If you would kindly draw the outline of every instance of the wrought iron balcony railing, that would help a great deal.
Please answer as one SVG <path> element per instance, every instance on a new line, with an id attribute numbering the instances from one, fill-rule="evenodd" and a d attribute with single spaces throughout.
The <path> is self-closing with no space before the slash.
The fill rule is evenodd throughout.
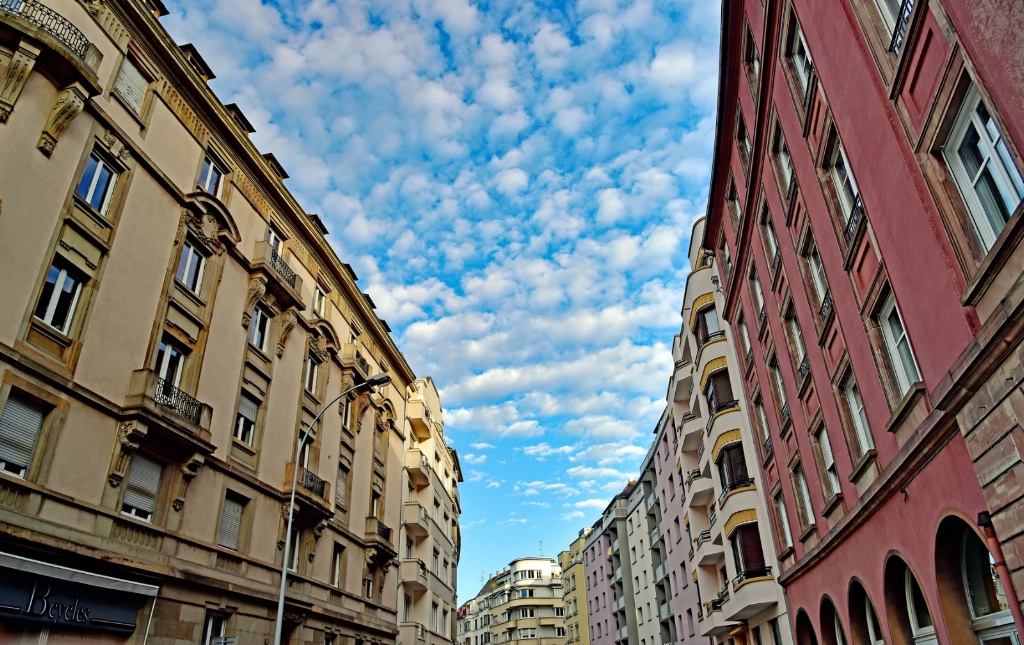
<path id="1" fill-rule="evenodd" d="M 799 371 L 802 381 L 808 377 L 810 369 L 809 362 L 809 358 L 807 354 L 805 354 L 802 359 L 799 366 Z"/>
<path id="2" fill-rule="evenodd" d="M 745 363 L 748 368 L 752 362 L 753 358 L 753 353 L 752 348 L 750 348 L 746 351 L 745 358 Z"/>
<path id="3" fill-rule="evenodd" d="M 391 539 L 392 529 L 386 525 L 378 519 L 377 522 L 377 534 L 384 540 L 390 542 Z"/>
<path id="4" fill-rule="evenodd" d="M 291 269 L 280 255 L 275 250 L 271 250 L 271 266 L 281 277 L 284 281 L 294 288 L 296 283 L 296 275 L 295 271 Z"/>
<path id="5" fill-rule="evenodd" d="M 864 209 L 861 197 L 858 195 L 854 204 L 850 211 L 846 226 L 844 230 L 844 236 L 848 244 L 851 243 L 862 223 L 864 215 Z"/>
<path id="6" fill-rule="evenodd" d="M 48 7 L 34 0 L 0 0 L 0 11 L 19 17 L 39 27 L 65 45 L 80 58 L 84 59 L 90 47 L 90 42 L 78 28 L 68 20 Z"/>
<path id="7" fill-rule="evenodd" d="M 737 586 L 746 580 L 754 578 L 758 578 L 772 575 L 772 568 L 768 566 L 745 570 L 740 572 L 733 580 L 733 587 Z"/>
<path id="8" fill-rule="evenodd" d="M 772 442 L 770 437 L 767 437 L 763 445 L 764 451 L 764 455 L 765 459 L 766 459 L 773 454 L 773 447 Z"/>
<path id="9" fill-rule="evenodd" d="M 325 495 L 325 482 L 315 474 L 305 468 L 302 468 L 300 482 L 301 487 L 318 497 L 323 498 Z"/>
<path id="10" fill-rule="evenodd" d="M 699 469 L 694 469 L 689 471 L 686 482 L 687 486 L 688 487 L 692 486 L 693 481 L 701 477 L 701 473 Z"/>
<path id="11" fill-rule="evenodd" d="M 183 417 L 196 424 L 200 423 L 202 404 L 197 399 L 185 393 L 162 378 L 158 378 L 154 399 L 156 403 L 169 408 Z"/>
<path id="12" fill-rule="evenodd" d="M 791 416 L 791 411 L 790 406 L 787 401 L 783 406 L 781 410 L 781 415 L 782 425 L 784 425 L 790 420 Z"/>
<path id="13" fill-rule="evenodd" d="M 747 487 L 753 486 L 755 481 L 751 478 L 745 478 L 747 479 L 736 480 L 725 485 L 718 499 L 719 507 L 723 503 L 726 498 L 732 491 Z"/>
<path id="14" fill-rule="evenodd" d="M 893 32 L 890 49 L 895 55 L 899 55 L 906 36 L 906 32 L 909 25 L 910 18 L 915 2 L 914 0 L 903 0 L 901 4 L 899 12 L 896 18 L 896 23 Z"/>
<path id="15" fill-rule="evenodd" d="M 719 402 L 709 407 L 709 417 L 706 424 L 706 429 L 710 429 L 715 417 L 718 413 L 733 409 L 738 407 L 738 400 L 734 399 Z"/>
<path id="16" fill-rule="evenodd" d="M 703 336 L 698 339 L 698 343 L 699 349 L 704 347 L 705 345 L 714 340 L 725 337 L 724 331 L 717 331 L 715 332 L 711 332 Z"/>
<path id="17" fill-rule="evenodd" d="M 819 312 L 822 322 L 825 322 L 832 313 L 833 305 L 833 300 L 830 292 L 826 291 Z"/>

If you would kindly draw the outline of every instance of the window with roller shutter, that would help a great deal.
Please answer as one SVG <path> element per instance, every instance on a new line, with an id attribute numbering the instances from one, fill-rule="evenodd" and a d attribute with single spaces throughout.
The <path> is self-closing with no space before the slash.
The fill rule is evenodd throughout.
<path id="1" fill-rule="evenodd" d="M 736 528 L 731 538 L 735 564 L 737 572 L 751 572 L 765 569 L 766 565 L 757 524 L 749 523 Z"/>
<path id="2" fill-rule="evenodd" d="M 823 483 L 823 488 L 826 498 L 830 499 L 841 492 L 840 482 L 835 463 L 829 437 L 825 429 L 823 427 L 817 435 L 817 442 L 822 465 L 825 475 Z"/>
<path id="3" fill-rule="evenodd" d="M 240 395 L 234 433 L 234 438 L 250 446 L 253 446 L 254 434 L 258 410 L 260 403 L 256 398 L 244 391 Z"/>
<path id="4" fill-rule="evenodd" d="M 122 514 L 129 515 L 148 522 L 152 522 L 158 496 L 162 471 L 162 465 L 152 459 L 140 454 L 135 454 L 131 460 L 128 477 L 121 509 Z"/>
<path id="5" fill-rule="evenodd" d="M 135 114 L 141 114 L 144 101 L 149 84 L 149 80 L 130 59 L 125 58 L 123 62 L 114 86 L 114 91 Z"/>
<path id="6" fill-rule="evenodd" d="M 26 476 L 34 454 L 46 413 L 44 407 L 12 391 L 0 417 L 0 471 L 24 478 Z"/>
<path id="7" fill-rule="evenodd" d="M 244 511 L 246 504 L 248 500 L 229 491 L 226 495 L 223 507 L 218 535 L 218 545 L 235 551 L 239 549 Z"/>

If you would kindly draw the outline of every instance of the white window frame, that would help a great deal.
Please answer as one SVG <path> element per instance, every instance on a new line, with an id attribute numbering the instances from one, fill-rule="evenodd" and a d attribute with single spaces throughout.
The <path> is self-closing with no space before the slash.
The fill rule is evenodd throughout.
<path id="1" fill-rule="evenodd" d="M 823 304 L 826 296 L 829 292 L 827 280 L 821 258 L 815 243 L 812 241 L 806 255 L 812 284 L 818 299 L 818 305 Z"/>
<path id="2" fill-rule="evenodd" d="M 254 309 L 250 324 L 249 343 L 262 352 L 266 353 L 272 317 L 262 306 L 257 305 Z"/>
<path id="3" fill-rule="evenodd" d="M 796 315 L 795 308 L 790 310 L 790 314 L 787 318 L 786 322 L 797 350 L 796 362 L 799 365 L 807 355 L 806 348 L 801 330 Z"/>
<path id="4" fill-rule="evenodd" d="M 240 549 L 246 504 L 242 503 L 236 495 L 225 494 L 218 530 L 217 544 L 221 547 L 236 551 Z M 232 536 L 232 529 L 235 530 Z M 237 522 L 234 521 L 237 516 Z"/>
<path id="5" fill-rule="evenodd" d="M 39 317 L 38 313 L 42 304 L 42 300 L 36 305 L 35 319 L 65 335 L 69 333 L 75 316 L 84 281 L 75 276 L 73 271 L 69 271 L 62 261 L 55 260 L 51 265 L 44 280 L 44 284 L 49 283 L 49 277 L 55 269 L 58 272 L 48 301 L 43 309 L 43 315 Z M 62 325 L 54 325 L 54 318 L 61 296 L 64 292 L 65 284 L 70 280 L 73 291 L 67 313 Z"/>
<path id="6" fill-rule="evenodd" d="M 795 172 L 794 169 L 791 156 L 780 124 L 777 128 L 775 148 L 775 154 L 780 172 L 783 185 L 788 190 L 792 183 Z"/>
<path id="7" fill-rule="evenodd" d="M 985 251 L 989 252 L 1024 196 L 1024 182 L 1007 147 L 1002 133 L 973 83 L 963 101 L 942 153 L 967 208 L 974 229 Z M 1001 199 L 1003 207 L 1007 210 L 1006 221 L 994 222 L 993 218 L 998 215 L 1001 220 L 1003 214 L 991 213 L 986 209 L 975 188 L 977 180 L 987 168 L 998 192 L 995 198 Z M 977 146 L 983 158 L 976 177 L 971 177 L 958 152 L 971 129 L 976 132 L 979 138 Z M 986 123 L 978 113 L 979 107 L 989 114 Z M 1017 203 L 1011 205 L 1014 195 Z"/>
<path id="8" fill-rule="evenodd" d="M 181 347 L 165 337 L 160 344 L 157 356 L 156 372 L 158 376 L 164 380 L 165 384 L 168 384 L 175 388 L 179 388 L 184 366 L 186 359 L 186 353 Z M 177 361 L 171 374 L 171 361 L 176 358 Z"/>
<path id="9" fill-rule="evenodd" d="M 758 316 L 760 321 L 760 313 L 766 310 L 766 306 L 763 292 L 756 271 L 752 271 L 750 275 L 750 280 L 752 281 L 754 289 L 753 289 L 755 304 L 758 309 Z"/>
<path id="10" fill-rule="evenodd" d="M 91 207 L 103 216 L 107 212 L 120 171 L 109 163 L 103 155 L 93 150 L 90 155 L 90 162 L 95 160 L 92 175 L 87 174 L 91 163 L 87 162 L 75 194 L 86 202 Z M 97 205 L 93 203 L 95 198 L 102 169 L 107 169 L 111 175 L 110 179 Z M 85 185 L 85 194 L 81 193 Z"/>
<path id="11" fill-rule="evenodd" d="M 337 589 L 343 587 L 342 570 L 342 565 L 345 552 L 345 548 L 335 543 L 334 551 L 332 556 L 331 575 L 331 579 L 330 584 Z M 408 606 L 406 609 L 408 613 Z"/>
<path id="12" fill-rule="evenodd" d="M 922 645 L 936 643 L 936 631 L 934 625 L 934 620 L 930 615 L 928 619 L 932 620 L 932 625 L 925 626 L 920 624 L 914 604 L 912 586 L 917 584 L 919 593 L 924 596 L 923 589 L 920 588 L 909 567 L 905 568 L 904 583 L 904 599 L 907 610 L 908 619 L 914 641 Z M 925 602 L 927 606 L 927 598 Z"/>
<path id="13" fill-rule="evenodd" d="M 801 464 L 798 464 L 793 470 L 797 500 L 801 507 L 806 519 L 806 523 L 802 528 L 806 529 L 815 526 L 816 522 L 805 472 Z"/>
<path id="14" fill-rule="evenodd" d="M 206 192 L 216 197 L 221 197 L 224 179 L 228 173 L 224 164 L 217 159 L 217 157 L 210 152 L 208 150 L 205 154 L 198 182 L 200 187 Z M 213 177 L 216 170 L 217 176 Z M 209 185 L 213 180 L 213 186 Z"/>
<path id="15" fill-rule="evenodd" d="M 813 70 L 813 61 L 798 22 L 794 16 L 792 22 L 794 33 L 789 53 L 796 78 L 800 87 L 802 96 L 806 96 L 809 88 Z"/>
<path id="16" fill-rule="evenodd" d="M 852 372 L 845 382 L 843 386 L 857 442 L 860 449 L 860 457 L 875 448 L 862 397 Z"/>
<path id="17" fill-rule="evenodd" d="M 837 139 L 829 170 L 842 211 L 841 216 L 842 222 L 845 226 L 849 221 L 860 194 L 853 172 L 843 146 Z"/>
<path id="18" fill-rule="evenodd" d="M 901 315 L 896 305 L 894 295 L 890 292 L 878 313 L 877 320 L 882 332 L 884 343 L 894 372 L 901 397 L 907 393 L 913 384 L 921 379 L 920 371 Z M 900 349 L 902 343 L 906 343 L 906 356 Z"/>
<path id="19" fill-rule="evenodd" d="M 233 432 L 233 438 L 251 447 L 255 439 L 255 430 L 257 422 L 258 412 L 261 402 L 254 396 L 252 396 L 243 390 L 240 396 L 238 410 L 236 410 L 236 420 Z M 241 407 L 245 398 L 256 404 L 256 413 L 252 420 L 242 414 Z"/>
<path id="20" fill-rule="evenodd" d="M 819 454 L 821 456 L 823 467 L 825 471 L 825 480 L 829 486 L 827 490 L 829 499 L 841 493 L 841 483 L 834 457 L 829 436 L 826 429 L 822 427 L 817 435 Z"/>
<path id="21" fill-rule="evenodd" d="M 280 256 L 282 255 L 284 240 L 283 238 L 272 225 L 268 225 L 266 240 L 271 246 L 274 252 Z"/>
<path id="22" fill-rule="evenodd" d="M 321 317 L 325 317 L 326 305 L 327 298 L 325 292 L 318 285 L 315 288 L 313 303 L 313 311 Z"/>
<path id="23" fill-rule="evenodd" d="M 293 527 L 291 531 L 291 552 L 285 555 L 288 561 L 287 567 L 290 572 L 297 572 L 300 558 L 300 552 L 299 543 L 301 535 L 298 528 Z"/>
<path id="24" fill-rule="evenodd" d="M 781 370 L 779 364 L 778 356 L 776 355 L 769 366 L 770 371 L 772 372 L 773 381 L 778 396 L 780 409 L 786 405 L 787 401 L 783 379 L 781 375 Z"/>
<path id="25" fill-rule="evenodd" d="M 145 522 L 152 523 L 159 500 L 159 493 L 162 482 L 162 475 L 163 465 L 155 460 L 136 452 L 131 458 L 125 480 L 125 491 L 122 499 L 120 511 L 122 515 L 130 516 Z M 155 490 L 150 490 L 140 486 L 138 471 L 133 471 L 139 465 L 158 468 L 160 472 L 157 474 Z M 137 494 L 140 492 L 148 496 L 152 496 L 152 508 L 145 508 L 139 505 L 135 505 L 125 501 L 124 496 L 128 495 L 130 491 Z M 136 478 L 133 482 L 132 472 L 136 472 Z"/>
<path id="26" fill-rule="evenodd" d="M 870 645 L 885 645 L 884 637 L 881 631 L 881 626 L 877 614 L 869 598 L 865 592 L 864 605 L 864 617 L 867 628 L 868 637 L 871 642 Z"/>
<path id="27" fill-rule="evenodd" d="M 208 612 L 204 621 L 202 645 L 213 645 L 216 639 L 220 639 L 225 636 L 227 616 L 220 613 Z"/>
<path id="28" fill-rule="evenodd" d="M 11 389 L 0 417 L 0 468 L 1 472 L 25 479 L 33 461 L 48 411 L 45 407 Z M 27 458 L 23 455 L 19 460 L 19 453 L 28 453 Z M 17 463 L 17 461 L 26 461 L 24 465 Z"/>
<path id="29" fill-rule="evenodd" d="M 792 548 L 794 544 L 789 522 L 788 513 L 784 499 L 781 492 L 772 498 L 778 518 L 779 523 L 784 534 L 780 537 L 784 539 L 783 546 L 783 550 Z"/>
<path id="30" fill-rule="evenodd" d="M 898 0 L 874 0 L 876 8 L 884 23 L 890 35 L 894 32 L 897 24 L 901 2 Z M 894 8 L 890 6 L 893 1 L 897 6 Z"/>
<path id="31" fill-rule="evenodd" d="M 311 394 L 315 394 L 317 390 L 318 374 L 319 364 L 312 355 L 308 355 L 306 363 L 304 377 L 304 389 Z"/>
<path id="32" fill-rule="evenodd" d="M 203 278 L 205 269 L 206 257 L 191 240 L 186 239 L 183 245 L 176 274 L 176 279 L 183 285 L 192 292 L 197 295 L 201 294 Z M 195 285 L 189 284 L 187 279 L 194 265 L 198 265 L 195 271 Z"/>

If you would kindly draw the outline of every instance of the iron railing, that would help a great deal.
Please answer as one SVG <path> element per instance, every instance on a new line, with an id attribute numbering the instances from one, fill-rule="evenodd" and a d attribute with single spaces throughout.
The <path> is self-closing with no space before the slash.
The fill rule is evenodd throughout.
<path id="1" fill-rule="evenodd" d="M 725 337 L 724 331 L 718 331 L 716 332 L 711 332 L 699 338 L 698 349 L 702 349 L 705 345 L 714 340 Z"/>
<path id="2" fill-rule="evenodd" d="M 196 424 L 200 423 L 202 408 L 202 403 L 193 397 L 185 393 L 162 378 L 158 378 L 154 399 L 156 403 L 169 408 L 183 417 Z"/>
<path id="3" fill-rule="evenodd" d="M 717 520 L 717 508 L 713 507 L 709 515 L 709 526 L 714 526 Z"/>
<path id="4" fill-rule="evenodd" d="M 391 539 L 392 529 L 386 525 L 378 519 L 377 522 L 377 535 L 386 541 L 390 542 Z"/>
<path id="5" fill-rule="evenodd" d="M 820 317 L 823 323 L 828 319 L 832 312 L 833 306 L 833 300 L 830 292 L 827 290 L 823 300 L 819 312 Z"/>
<path id="6" fill-rule="evenodd" d="M 738 407 L 738 400 L 733 399 L 720 402 L 710 407 L 708 420 L 706 424 L 706 429 L 710 429 L 716 414 Z"/>
<path id="7" fill-rule="evenodd" d="M 846 226 L 844 230 L 844 237 L 849 244 L 856 235 L 862 223 L 864 215 L 864 209 L 861 197 L 858 195 L 855 202 L 850 211 Z"/>
<path id="8" fill-rule="evenodd" d="M 751 364 L 753 359 L 753 355 L 752 348 L 749 348 L 746 353 L 745 358 L 745 363 L 748 368 Z"/>
<path id="9" fill-rule="evenodd" d="M 896 18 L 896 23 L 893 32 L 890 49 L 897 57 L 903 45 L 912 12 L 915 2 L 914 0 L 903 0 L 901 4 L 899 12 Z"/>
<path id="10" fill-rule="evenodd" d="M 773 447 L 772 442 L 770 437 L 767 437 L 763 445 L 764 451 L 764 458 L 766 459 L 773 454 Z"/>
<path id="11" fill-rule="evenodd" d="M 809 358 L 807 354 L 805 354 L 802 359 L 799 366 L 799 371 L 802 381 L 808 377 L 810 369 L 809 362 Z"/>
<path id="12" fill-rule="evenodd" d="M 300 485 L 306 490 L 323 499 L 325 492 L 325 481 L 307 469 L 302 467 Z"/>
<path id="13" fill-rule="evenodd" d="M 772 273 L 773 275 L 777 273 L 781 260 L 780 252 L 776 250 L 773 256 L 772 261 Z"/>
<path id="14" fill-rule="evenodd" d="M 271 266 L 281 277 L 284 281 L 294 288 L 296 283 L 296 275 L 295 271 L 291 269 L 280 255 L 275 250 L 271 250 Z"/>
<path id="15" fill-rule="evenodd" d="M 703 439 L 700 445 L 699 444 L 698 453 L 698 458 L 700 459 L 703 455 L 705 451 L 705 445 L 703 441 Z"/>
<path id="16" fill-rule="evenodd" d="M 781 413 L 782 425 L 784 425 L 790 420 L 791 416 L 791 411 L 790 406 L 788 402 L 786 402 L 781 409 Z"/>
<path id="17" fill-rule="evenodd" d="M 90 47 L 90 42 L 76 26 L 58 13 L 46 6 L 34 0 L 0 0 L 0 11 L 17 16 L 39 27 L 65 45 L 80 58 L 84 59 Z"/>
<path id="18" fill-rule="evenodd" d="M 355 354 L 354 360 L 356 365 L 364 374 L 369 375 L 369 364 L 367 360 L 357 351 Z M 429 419 L 429 412 L 424 416 Z M 428 408 L 424 407 L 424 411 Z"/>
<path id="19" fill-rule="evenodd" d="M 734 587 L 749 579 L 763 577 L 772 575 L 772 568 L 768 566 L 745 570 L 740 572 L 733 580 Z"/>
<path id="20" fill-rule="evenodd" d="M 688 476 L 686 481 L 687 487 L 690 487 L 695 479 L 702 477 L 700 469 L 694 469 L 688 472 Z"/>
<path id="21" fill-rule="evenodd" d="M 759 328 L 763 326 L 765 322 L 766 318 L 766 309 L 764 305 L 762 305 L 759 312 L 758 316 L 758 320 Z"/>
<path id="22" fill-rule="evenodd" d="M 743 488 L 754 486 L 754 481 L 751 477 L 746 479 L 736 480 L 725 485 L 718 499 L 719 508 L 726 498 L 732 491 Z"/>
<path id="23" fill-rule="evenodd" d="M 708 529 L 701 532 L 698 536 L 696 540 L 696 545 L 698 548 L 705 543 L 711 541 L 711 533 L 709 529 Z"/>

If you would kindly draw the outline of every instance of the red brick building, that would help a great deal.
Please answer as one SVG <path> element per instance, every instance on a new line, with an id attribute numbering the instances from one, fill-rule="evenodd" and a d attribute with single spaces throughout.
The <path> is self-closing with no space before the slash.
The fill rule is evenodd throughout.
<path id="1" fill-rule="evenodd" d="M 1021 308 L 1024 302 L 1021 155 L 1024 145 L 1024 9 L 1008 0 L 724 0 L 718 125 L 705 242 L 720 262 L 728 321 L 745 364 L 744 386 L 757 432 L 789 610 L 798 643 L 980 643 L 1019 644 L 1020 596 L 1024 594 L 1024 437 L 1016 411 L 1024 411 Z"/>

